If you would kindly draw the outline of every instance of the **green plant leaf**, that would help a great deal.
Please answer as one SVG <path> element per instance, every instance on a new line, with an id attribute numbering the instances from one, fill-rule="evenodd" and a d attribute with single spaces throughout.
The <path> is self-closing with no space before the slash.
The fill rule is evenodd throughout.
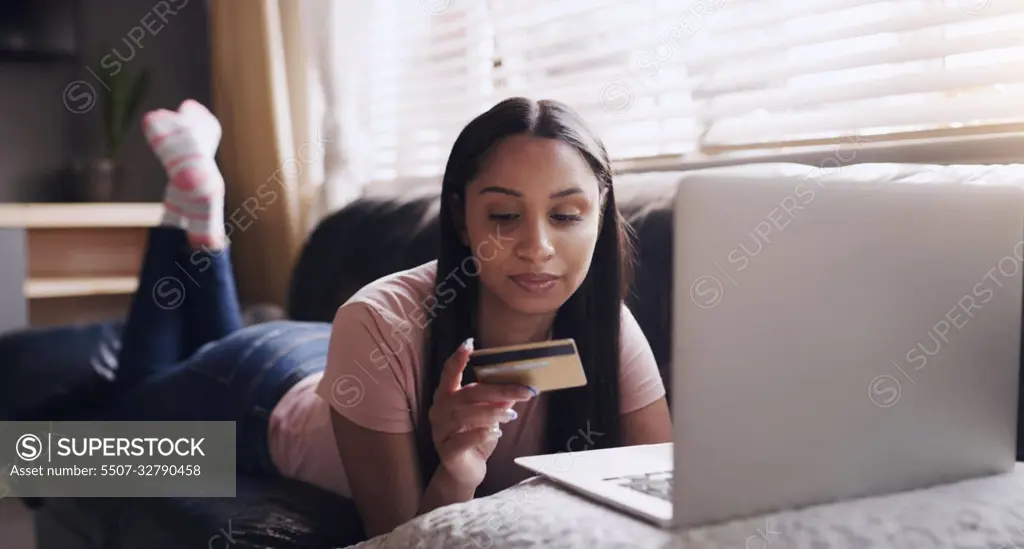
<path id="1" fill-rule="evenodd" d="M 123 143 L 136 121 L 150 88 L 150 70 L 143 68 L 136 75 L 130 71 L 127 63 L 119 64 L 119 71 L 113 74 L 106 70 L 92 71 L 101 82 L 103 89 L 98 90 L 102 104 L 102 146 L 104 156 L 112 159 L 118 154 Z M 101 68 L 104 58 L 113 50 L 103 43 L 95 65 Z"/>
<path id="2" fill-rule="evenodd" d="M 112 111 L 110 115 L 111 117 L 111 146 L 110 155 L 112 159 L 117 153 L 119 149 L 123 130 L 124 103 L 126 74 L 123 69 L 111 78 Z"/>
<path id="3" fill-rule="evenodd" d="M 131 129 L 136 123 L 138 115 L 150 85 L 150 71 L 143 69 L 134 82 L 125 99 L 125 110 L 123 114 L 123 126 L 121 134 L 122 139 Z"/>
<path id="4" fill-rule="evenodd" d="M 102 97 L 103 109 L 102 113 L 103 121 L 103 129 L 102 142 L 104 155 L 109 158 L 112 153 L 112 141 L 114 130 L 112 123 L 113 119 L 114 99 L 114 95 L 111 91 L 111 77 L 104 75 L 107 77 L 100 77 L 104 84 L 104 88 L 98 91 Z"/>
<path id="5" fill-rule="evenodd" d="M 112 77 L 110 82 L 111 88 L 108 93 L 110 107 L 106 121 L 108 140 L 108 154 L 111 158 L 117 155 L 126 137 L 130 132 L 136 120 L 150 85 L 150 72 L 144 68 L 130 83 L 127 74 L 123 71 Z"/>

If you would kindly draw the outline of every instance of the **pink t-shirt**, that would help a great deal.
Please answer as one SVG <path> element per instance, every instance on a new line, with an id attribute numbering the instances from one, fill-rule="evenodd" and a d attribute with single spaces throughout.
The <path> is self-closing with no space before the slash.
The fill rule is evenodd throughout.
<path id="1" fill-rule="evenodd" d="M 330 418 L 331 408 L 354 423 L 370 429 L 388 433 L 410 433 L 417 423 L 425 337 L 431 319 L 430 310 L 437 302 L 434 296 L 436 260 L 408 270 L 389 275 L 365 286 L 340 307 L 334 320 L 325 372 L 305 379 L 291 389 L 271 412 L 268 442 L 273 462 L 282 475 L 304 481 L 349 498 L 351 493 L 336 446 Z M 543 424 L 548 396 L 543 394 L 515 406 L 519 418 L 502 425 L 503 435 L 488 462 L 488 472 L 479 493 L 494 493 L 532 475 L 512 461 L 517 457 L 543 453 Z M 621 318 L 620 413 L 625 414 L 642 408 L 666 394 L 651 348 L 631 312 L 623 305 Z"/>

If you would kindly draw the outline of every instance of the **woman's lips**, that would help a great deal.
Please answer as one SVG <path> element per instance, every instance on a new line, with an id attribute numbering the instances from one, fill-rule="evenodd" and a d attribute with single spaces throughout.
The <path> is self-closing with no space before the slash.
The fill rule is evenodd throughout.
<path id="1" fill-rule="evenodd" d="M 559 277 L 545 273 L 527 273 L 525 274 L 513 275 L 509 277 L 519 286 L 525 290 L 532 293 L 543 293 L 553 289 Z"/>

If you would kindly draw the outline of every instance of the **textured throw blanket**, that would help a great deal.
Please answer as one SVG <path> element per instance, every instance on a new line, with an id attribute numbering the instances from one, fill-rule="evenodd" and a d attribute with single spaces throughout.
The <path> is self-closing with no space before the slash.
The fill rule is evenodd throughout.
<path id="1" fill-rule="evenodd" d="M 747 549 L 903 549 L 1024 549 L 1024 462 L 1011 474 L 968 480 L 910 492 L 829 504 L 674 533 L 664 531 L 560 488 L 537 477 L 492 496 L 438 509 L 404 524 L 392 532 L 352 547 L 360 549 L 393 548 L 508 548 L 531 547 L 601 549 L 610 548 Z"/>

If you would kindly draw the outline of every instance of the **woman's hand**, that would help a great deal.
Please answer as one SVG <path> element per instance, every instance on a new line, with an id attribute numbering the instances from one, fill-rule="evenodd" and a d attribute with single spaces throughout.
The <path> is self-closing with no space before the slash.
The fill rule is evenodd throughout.
<path id="1" fill-rule="evenodd" d="M 486 462 L 492 453 L 501 434 L 500 425 L 516 418 L 516 414 L 512 407 L 517 401 L 524 401 L 534 397 L 534 391 L 524 386 L 474 383 L 462 387 L 462 376 L 473 348 L 471 337 L 453 353 L 445 363 L 429 414 L 433 440 L 442 465 L 453 480 L 462 486 L 476 488 L 483 480 L 486 473 Z"/>

